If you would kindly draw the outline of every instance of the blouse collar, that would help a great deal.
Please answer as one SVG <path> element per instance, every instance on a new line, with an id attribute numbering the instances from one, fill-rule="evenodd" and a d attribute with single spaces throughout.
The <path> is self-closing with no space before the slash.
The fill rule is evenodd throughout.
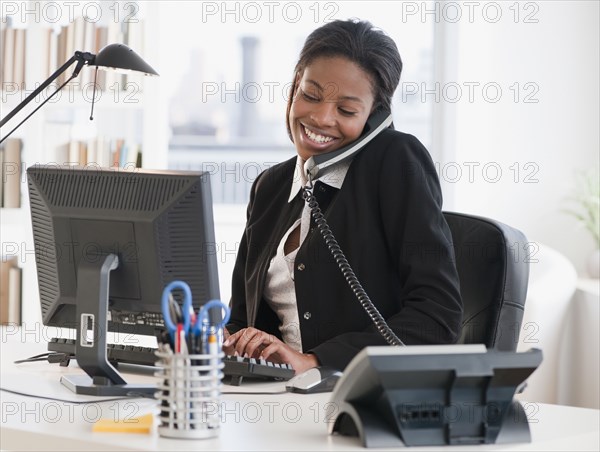
<path id="1" fill-rule="evenodd" d="M 351 162 L 351 160 L 345 160 L 338 163 L 322 176 L 315 179 L 330 186 L 340 190 Z M 307 183 L 306 172 L 304 166 L 305 164 L 299 156 L 297 156 L 296 163 L 291 186 L 290 196 L 287 202 L 291 202 L 295 198 L 297 194 Z"/>

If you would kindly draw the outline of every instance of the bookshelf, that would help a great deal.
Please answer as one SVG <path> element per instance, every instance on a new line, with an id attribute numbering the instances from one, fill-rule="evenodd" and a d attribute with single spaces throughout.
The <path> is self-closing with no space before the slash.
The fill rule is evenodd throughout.
<path id="1" fill-rule="evenodd" d="M 98 71 L 97 85 L 103 88 L 95 93 L 94 120 L 90 121 L 95 70 L 85 66 L 79 76 L 25 122 L 3 145 L 14 139 L 21 142 L 18 207 L 0 207 L 1 241 L 3 262 L 15 256 L 22 271 L 22 322 L 41 322 L 38 300 L 38 290 L 25 169 L 34 164 L 72 165 L 76 163 L 96 167 L 135 165 L 141 155 L 142 168 L 165 169 L 167 165 L 168 137 L 165 101 L 160 90 L 160 78 L 134 74 L 126 76 L 108 71 Z M 160 73 L 160 63 L 156 45 L 149 44 L 158 39 L 156 28 L 160 15 L 161 2 L 96 2 L 90 3 L 25 1 L 14 3 L 9 20 L 5 17 L 0 25 L 2 36 L 0 47 L 2 51 L 2 112 L 6 115 L 77 50 L 95 53 L 105 44 L 119 42 L 128 45 Z M 37 98 L 3 128 L 2 135 L 6 134 L 41 103 Z M 115 159 L 116 149 L 121 149 L 120 158 Z M 53 90 L 48 90 L 41 98 L 49 96 Z M 6 49 L 8 42 L 13 44 L 11 51 Z M 21 44 L 16 48 L 17 35 Z M 4 161 L 3 178 L 7 167 Z M 70 44 L 60 43 L 66 39 Z"/>

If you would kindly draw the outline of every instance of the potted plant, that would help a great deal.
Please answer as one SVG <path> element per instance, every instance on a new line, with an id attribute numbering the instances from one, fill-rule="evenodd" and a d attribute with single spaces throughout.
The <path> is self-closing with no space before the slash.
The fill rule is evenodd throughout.
<path id="1" fill-rule="evenodd" d="M 569 198 L 577 207 L 567 210 L 591 235 L 594 241 L 595 248 L 587 258 L 586 267 L 589 276 L 593 278 L 600 278 L 600 176 L 597 170 L 579 171 L 576 180 L 577 184 L 573 195 Z"/>

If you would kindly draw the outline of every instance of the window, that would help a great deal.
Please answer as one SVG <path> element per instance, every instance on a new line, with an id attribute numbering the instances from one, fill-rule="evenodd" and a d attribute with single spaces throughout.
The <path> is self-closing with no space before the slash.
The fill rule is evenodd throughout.
<path id="1" fill-rule="evenodd" d="M 427 146 L 431 144 L 432 112 L 431 103 L 423 102 L 415 92 L 433 79 L 433 21 L 422 21 L 408 13 L 401 2 L 172 2 L 161 4 L 160 47 L 162 65 L 170 69 L 161 71 L 162 84 L 168 89 L 170 130 L 169 149 L 169 167 L 173 169 L 201 169 L 211 172 L 215 203 L 247 203 L 250 185 L 262 170 L 295 155 L 295 151 L 287 136 L 285 121 L 286 101 L 294 67 L 305 38 L 311 31 L 329 21 L 355 17 L 369 21 L 392 37 L 398 46 L 404 65 L 402 80 L 393 102 L 394 122 L 397 129 L 414 134 Z"/>

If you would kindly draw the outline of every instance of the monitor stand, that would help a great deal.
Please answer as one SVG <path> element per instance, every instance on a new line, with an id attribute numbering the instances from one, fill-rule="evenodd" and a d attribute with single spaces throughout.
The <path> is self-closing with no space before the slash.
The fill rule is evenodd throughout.
<path id="1" fill-rule="evenodd" d="M 128 384 L 114 367 L 108 362 L 106 336 L 108 328 L 108 323 L 107 319 L 110 272 L 118 267 L 119 263 L 118 257 L 114 253 L 97 257 L 87 256 L 79 262 L 77 277 L 76 308 L 76 321 L 77 329 L 76 334 L 75 357 L 80 368 L 84 370 L 87 375 L 66 375 L 61 378 L 61 383 L 77 394 L 101 396 L 142 396 L 153 395 L 157 390 L 156 385 L 136 385 Z"/>

